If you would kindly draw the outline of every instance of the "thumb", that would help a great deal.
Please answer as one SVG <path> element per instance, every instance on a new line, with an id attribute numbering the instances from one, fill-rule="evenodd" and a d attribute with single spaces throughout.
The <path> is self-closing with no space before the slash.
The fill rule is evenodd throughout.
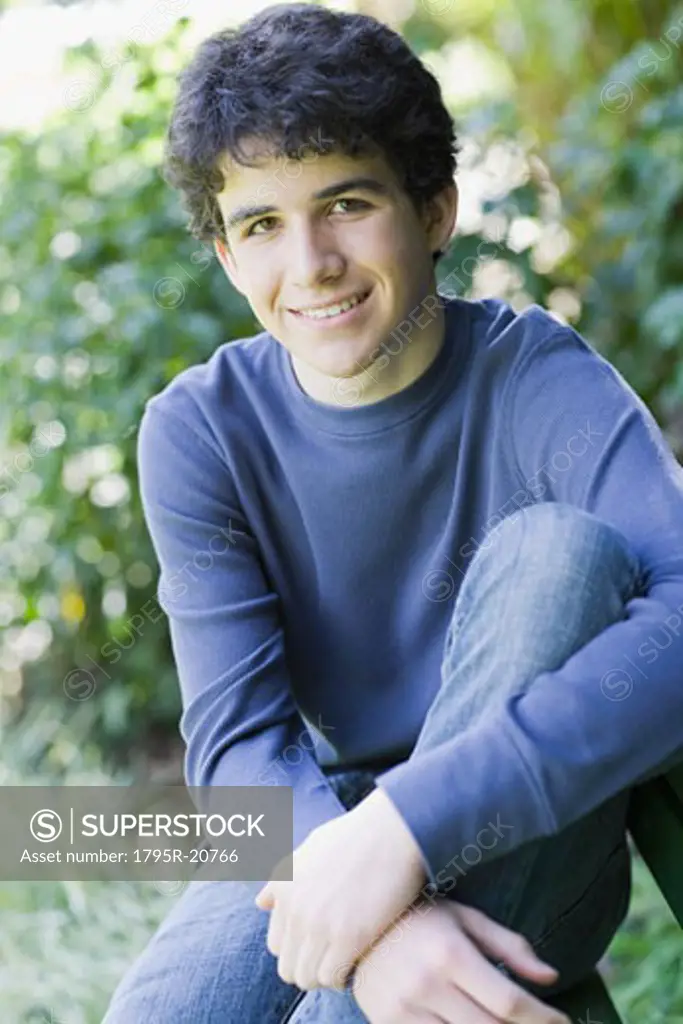
<path id="1" fill-rule="evenodd" d="M 274 905 L 274 899 L 271 890 L 267 884 L 257 895 L 254 901 L 258 908 L 264 910 L 271 910 Z"/>
<path id="2" fill-rule="evenodd" d="M 477 944 L 482 950 L 494 958 L 498 967 L 501 963 L 510 967 L 519 975 L 541 983 L 550 984 L 558 979 L 559 973 L 556 969 L 539 958 L 528 941 L 522 935 L 503 926 L 475 908 L 452 903 L 451 907 L 461 927 Z"/>

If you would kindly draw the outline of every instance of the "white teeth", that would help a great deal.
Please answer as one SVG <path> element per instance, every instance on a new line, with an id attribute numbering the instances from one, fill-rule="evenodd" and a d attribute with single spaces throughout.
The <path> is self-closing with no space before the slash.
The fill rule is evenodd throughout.
<path id="1" fill-rule="evenodd" d="M 315 319 L 323 319 L 338 315 L 352 308 L 362 301 L 362 296 L 357 296 L 340 304 L 327 307 L 321 310 L 298 310 L 298 314 Z"/>

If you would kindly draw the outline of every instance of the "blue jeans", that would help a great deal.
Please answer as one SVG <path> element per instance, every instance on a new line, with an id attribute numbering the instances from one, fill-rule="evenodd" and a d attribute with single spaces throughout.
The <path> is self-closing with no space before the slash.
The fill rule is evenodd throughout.
<path id="1" fill-rule="evenodd" d="M 411 758 L 467 728 L 507 693 L 531 686 L 537 674 L 556 669 L 597 634 L 625 616 L 625 604 L 640 591 L 640 565 L 621 534 L 592 515 L 564 504 L 543 502 L 520 510 L 501 522 L 475 553 L 463 580 L 445 638 L 440 688 L 423 724 Z M 316 989 L 306 993 L 278 978 L 276 958 L 266 948 L 268 915 L 254 907 L 253 899 L 262 882 L 191 882 L 117 988 L 103 1024 L 358 1024 L 367 1020 L 349 990 Z M 544 1001 L 591 972 L 629 910 L 631 870 L 625 827 L 629 794 L 627 789 L 557 835 L 529 843 L 500 858 L 463 869 L 454 889 L 441 897 L 475 906 L 496 920 L 527 937 L 541 958 L 557 968 L 561 976 L 555 986 L 539 986 L 520 978 L 516 983 Z M 329 770 L 329 780 L 348 810 L 372 790 L 376 774 L 372 770 Z"/>

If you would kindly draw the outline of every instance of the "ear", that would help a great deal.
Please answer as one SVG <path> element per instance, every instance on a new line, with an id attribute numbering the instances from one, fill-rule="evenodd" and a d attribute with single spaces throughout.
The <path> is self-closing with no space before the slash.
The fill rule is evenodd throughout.
<path id="1" fill-rule="evenodd" d="M 244 289 L 240 286 L 239 279 L 239 273 L 233 256 L 230 251 L 229 247 L 220 238 L 214 238 L 214 248 L 218 259 L 232 285 L 243 295 L 245 295 Z"/>
<path id="2" fill-rule="evenodd" d="M 458 208 L 458 191 L 456 183 L 452 183 L 443 189 L 427 203 L 423 215 L 423 223 L 428 236 L 430 251 L 438 250 L 446 251 L 454 233 Z"/>

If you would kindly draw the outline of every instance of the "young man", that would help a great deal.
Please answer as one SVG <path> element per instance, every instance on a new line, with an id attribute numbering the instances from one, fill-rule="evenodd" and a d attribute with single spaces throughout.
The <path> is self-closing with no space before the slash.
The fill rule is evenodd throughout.
<path id="1" fill-rule="evenodd" d="M 230 281 L 248 300 L 264 331 L 220 347 L 207 362 L 184 371 L 146 405 L 139 438 L 140 483 L 146 518 L 161 569 L 159 595 L 167 612 L 184 703 L 182 722 L 188 785 L 292 785 L 294 798 L 294 881 L 191 883 L 114 995 L 105 1024 L 208 1024 L 509 1022 L 558 1024 L 569 1019 L 546 1002 L 592 970 L 627 912 L 630 876 L 624 825 L 630 787 L 683 757 L 683 675 L 678 627 L 683 609 L 683 476 L 649 411 L 619 374 L 581 338 L 535 306 L 518 315 L 503 302 L 446 299 L 437 291 L 434 268 L 457 222 L 456 139 L 436 81 L 397 35 L 374 19 L 303 4 L 282 4 L 204 42 L 182 77 L 168 139 L 168 176 L 185 195 L 194 236 L 211 241 Z"/>

